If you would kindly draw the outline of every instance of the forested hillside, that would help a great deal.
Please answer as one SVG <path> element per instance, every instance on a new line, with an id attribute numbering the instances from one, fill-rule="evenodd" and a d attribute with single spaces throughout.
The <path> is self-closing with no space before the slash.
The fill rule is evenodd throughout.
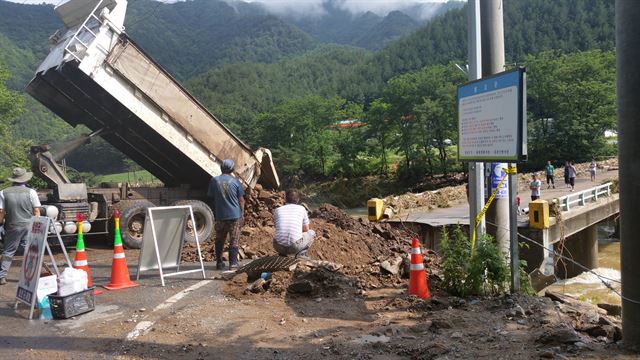
<path id="1" fill-rule="evenodd" d="M 213 0 L 198 0 L 171 4 L 161 3 L 151 0 L 139 0 L 130 3 L 125 24 L 127 33 L 159 62 L 180 79 L 184 80 L 204 71 L 225 64 L 243 62 L 272 63 L 285 58 L 307 52 L 317 46 L 318 42 L 308 34 L 276 17 L 265 13 L 247 3 L 243 12 L 223 1 Z"/>
<path id="2" fill-rule="evenodd" d="M 362 54 L 342 55 L 359 57 L 358 62 L 347 71 L 307 72 L 301 66 L 302 72 L 291 78 L 291 71 L 284 71 L 283 63 L 270 66 L 233 65 L 193 78 L 188 84 L 216 114 L 221 107 L 245 108 L 241 118 L 246 120 L 247 112 L 259 111 L 286 98 L 308 94 L 307 85 L 312 77 L 317 93 L 331 93 L 334 89 L 323 84 L 340 84 L 335 94 L 352 101 L 366 103 L 380 95 L 385 82 L 395 76 L 411 71 L 418 70 L 427 65 L 446 64 L 454 60 L 464 65 L 466 57 L 466 8 L 451 10 L 410 35 L 391 43 L 386 47 L 371 55 Z M 505 46 L 507 62 L 512 64 L 521 62 L 527 54 L 536 54 L 544 50 L 554 49 L 559 51 L 570 52 L 593 49 L 611 50 L 614 46 L 613 3 L 607 0 L 559 0 L 551 2 L 544 0 L 514 0 L 505 3 L 504 15 L 505 23 Z M 245 77 L 254 79 L 249 91 L 259 99 L 247 99 L 245 91 L 247 87 L 245 81 L 235 84 L 225 81 L 236 71 L 235 66 L 241 67 Z M 288 93 L 273 92 L 270 88 L 273 84 L 287 84 Z M 238 125 L 245 121 L 231 115 L 224 118 L 227 122 Z M 218 91 L 219 84 L 225 82 L 224 91 Z M 251 104 L 259 104 L 255 109 Z"/>
<path id="3" fill-rule="evenodd" d="M 403 174 L 418 174 L 426 169 L 415 164 L 428 164 L 428 172 L 443 171 L 453 161 L 447 153 L 445 141 L 456 141 L 450 122 L 433 122 L 433 116 L 445 116 L 453 122 L 453 113 L 446 103 L 453 101 L 450 93 L 462 79 L 451 62 L 464 64 L 466 56 L 466 10 L 450 3 L 451 10 L 375 52 L 356 47 L 322 44 L 322 41 L 344 42 L 364 47 L 374 47 L 414 27 L 416 20 L 399 11 L 382 17 L 369 13 L 344 20 L 343 28 L 338 26 L 340 17 L 296 24 L 292 19 L 280 18 L 253 4 L 235 2 L 230 5 L 218 0 L 198 0 L 170 4 L 139 0 L 131 1 L 126 26 L 130 36 L 179 79 L 215 114 L 251 145 L 275 144 L 283 169 L 308 169 L 302 176 L 360 175 L 387 169 L 386 150 L 404 157 Z M 612 89 L 613 73 L 606 70 L 611 61 L 614 42 L 613 3 L 607 0 L 512 0 L 504 3 L 505 41 L 508 64 L 532 64 L 532 68 L 556 70 L 556 89 L 585 87 L 594 96 L 601 96 L 598 105 L 600 119 L 593 119 L 589 129 L 597 137 L 602 129 L 612 127 L 610 106 L 612 98 L 600 95 Z M 9 69 L 9 87 L 20 90 L 46 53 L 46 38 L 59 26 L 50 6 L 29 6 L 0 1 L 0 59 Z M 39 142 L 58 140 L 72 134 L 68 127 L 30 99 L 26 100 L 23 114 L 8 125 L 16 141 L 23 139 Z M 304 109 L 314 109 L 329 116 L 316 124 L 309 120 L 301 131 L 307 134 L 323 134 L 322 141 L 312 144 L 291 142 L 277 146 L 268 135 L 268 119 L 281 121 L 282 130 L 295 123 Z M 99 142 L 92 151 L 99 151 L 107 161 L 91 168 L 78 154 L 72 161 L 73 165 L 92 171 L 117 170 L 111 165 L 122 166 L 122 156 Z M 567 125 L 575 121 L 551 94 L 543 93 L 533 85 L 539 74 L 532 74 L 531 100 L 554 106 L 556 119 L 566 118 Z M 333 126 L 325 120 L 336 121 L 347 118 L 367 120 L 361 128 L 351 131 L 325 132 Z M 576 74 L 591 70 L 595 77 L 587 81 L 559 76 L 569 70 Z M 539 106 L 533 113 L 531 135 L 544 137 L 536 116 L 543 116 Z M 401 135 L 414 124 L 423 124 L 416 131 L 423 139 Z M 558 121 L 555 126 L 566 135 L 575 129 Z M 544 149 L 531 142 L 532 154 L 544 154 Z M 591 49 L 603 50 L 601 57 L 593 52 L 570 54 Z M 572 149 L 558 145 L 557 157 Z M 430 91 L 435 87 L 441 90 L 420 96 L 414 91 Z M 303 155 L 296 151 L 303 144 L 310 154 Z M 554 55 L 538 55 L 547 50 L 554 50 Z M 440 79 L 440 83 L 429 82 L 428 76 Z M 562 137 L 547 137 L 547 141 L 559 141 Z M 399 135 L 388 139 L 381 132 Z M 600 138 L 589 138 L 591 142 L 601 144 Z M 436 135 L 427 130 L 440 129 Z M 386 151 L 379 152 L 380 143 Z"/>

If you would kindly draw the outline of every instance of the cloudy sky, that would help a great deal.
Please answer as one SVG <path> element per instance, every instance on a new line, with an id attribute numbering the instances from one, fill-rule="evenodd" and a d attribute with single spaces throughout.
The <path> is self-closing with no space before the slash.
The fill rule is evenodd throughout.
<path id="1" fill-rule="evenodd" d="M 379 14 L 388 12 L 397 9 L 401 9 L 405 6 L 419 2 L 425 3 L 430 2 L 445 2 L 448 0 L 338 0 L 342 3 L 342 7 L 349 10 L 354 13 L 359 13 L 367 11 L 372 11 Z M 261 2 L 267 5 L 270 10 L 276 13 L 296 13 L 300 14 L 309 13 L 318 13 L 321 7 L 323 0 L 244 0 L 248 2 Z M 65 0 L 9 0 L 17 3 L 36 4 L 46 3 L 59 4 Z M 181 0 L 161 0 L 165 2 L 173 2 Z M 131 2 L 136 0 L 128 0 Z"/>

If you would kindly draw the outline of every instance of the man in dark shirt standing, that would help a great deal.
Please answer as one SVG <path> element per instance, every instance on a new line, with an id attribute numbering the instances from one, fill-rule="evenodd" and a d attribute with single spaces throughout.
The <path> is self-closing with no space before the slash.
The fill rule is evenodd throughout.
<path id="1" fill-rule="evenodd" d="M 212 178 L 209 184 L 207 196 L 212 203 L 215 217 L 215 230 L 216 234 L 215 245 L 216 267 L 219 270 L 223 270 L 225 265 L 222 259 L 222 254 L 227 236 L 230 236 L 229 255 L 229 268 L 238 268 L 238 245 L 240 234 L 242 224 L 244 220 L 244 199 L 245 191 L 240 181 L 231 175 L 234 167 L 234 161 L 226 158 L 222 163 L 221 167 L 222 175 Z"/>

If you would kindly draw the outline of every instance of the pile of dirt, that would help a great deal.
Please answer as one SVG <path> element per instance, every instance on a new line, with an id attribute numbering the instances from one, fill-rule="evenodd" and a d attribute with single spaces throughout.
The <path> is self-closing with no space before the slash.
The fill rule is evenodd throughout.
<path id="1" fill-rule="evenodd" d="M 390 196 L 383 199 L 385 207 L 389 207 L 392 208 L 394 213 L 397 214 L 410 209 L 424 207 L 431 209 L 438 207 L 439 208 L 443 208 L 450 207 L 452 203 L 466 199 L 466 185 L 460 185 L 442 188 L 438 190 L 419 193 L 408 193 L 397 196 Z"/>
<path id="2" fill-rule="evenodd" d="M 403 269 L 408 268 L 412 233 L 402 228 L 395 228 L 387 223 L 372 223 L 365 219 L 356 219 L 332 205 L 324 204 L 310 214 L 310 226 L 316 233 L 316 239 L 307 254 L 310 258 L 337 265 L 332 267 L 314 265 L 313 263 L 301 264 L 293 274 L 282 272 L 275 273 L 265 286 L 268 293 L 275 296 L 297 293 L 288 289 L 291 284 L 308 283 L 310 291 L 298 291 L 297 295 L 329 297 L 344 293 L 361 294 L 370 289 L 381 287 L 403 287 L 408 282 L 401 277 L 409 275 Z M 241 233 L 239 253 L 240 260 L 251 259 L 276 254 L 272 245 L 274 235 L 273 218 L 273 210 L 284 203 L 284 193 L 266 190 L 258 187 L 248 194 L 244 225 Z M 228 292 L 236 297 L 246 293 L 246 278 L 238 277 L 227 285 Z M 186 262 L 197 261 L 197 250 L 195 244 L 186 244 L 183 250 L 182 260 Z M 214 240 L 200 244 L 204 261 L 214 261 Z M 436 192 L 435 198 L 452 194 L 450 188 Z M 425 262 L 437 264 L 425 254 Z M 225 251 L 221 256 L 227 261 L 228 255 Z"/>
<path id="3" fill-rule="evenodd" d="M 364 219 L 355 219 L 334 206 L 327 204 L 321 206 L 311 214 L 310 227 L 316 231 L 316 240 L 306 255 L 315 260 L 301 262 L 293 273 L 275 272 L 267 282 L 260 281 L 262 288 L 254 292 L 278 297 L 291 296 L 305 296 L 327 298 L 348 295 L 364 295 L 368 290 L 382 287 L 401 288 L 407 285 L 410 246 L 412 234 L 406 230 L 394 228 L 388 223 L 372 223 Z M 272 247 L 273 227 L 244 227 L 240 243 L 245 252 L 257 256 L 271 255 L 276 254 Z M 226 292 L 234 297 L 257 296 L 249 290 L 246 277 L 237 277 L 226 285 Z M 433 254 L 424 254 L 425 261 L 431 269 L 439 263 Z M 439 274 L 439 267 L 434 271 Z"/>
<path id="4" fill-rule="evenodd" d="M 254 189 L 247 190 L 247 193 L 245 207 L 245 226 L 253 227 L 266 226 L 273 226 L 273 210 L 285 204 L 284 197 L 284 192 L 276 192 L 263 189 L 261 185 L 257 184 Z"/>

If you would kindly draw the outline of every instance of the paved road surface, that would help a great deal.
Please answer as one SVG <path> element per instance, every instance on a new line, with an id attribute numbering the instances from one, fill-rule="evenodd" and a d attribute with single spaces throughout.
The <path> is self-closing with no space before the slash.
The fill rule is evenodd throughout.
<path id="1" fill-rule="evenodd" d="M 435 227 L 444 225 L 459 224 L 469 225 L 469 206 L 467 202 L 463 202 L 448 208 L 439 208 L 430 210 L 422 208 L 412 209 L 409 213 L 400 215 L 389 221 L 399 221 L 421 223 L 430 225 Z M 575 188 L 576 192 L 582 191 L 601 184 L 610 180 L 618 178 L 618 170 L 614 170 L 599 173 L 595 182 L 591 182 L 589 176 L 581 176 L 576 179 Z M 571 194 L 570 190 L 565 187 L 564 178 L 556 179 L 556 188 L 546 189 L 545 179 L 542 179 L 543 183 L 541 194 L 541 198 L 547 200 Z M 521 200 L 521 208 L 527 208 L 530 201 L 530 191 L 522 191 L 519 193 Z M 526 216 L 519 220 L 523 221 L 528 221 Z"/>
<path id="2" fill-rule="evenodd" d="M 0 287 L 0 359 L 29 358 L 47 358 L 49 352 L 63 351 L 66 358 L 112 358 L 121 347 L 120 343 L 125 339 L 133 340 L 151 330 L 154 324 L 179 309 L 189 306 L 197 306 L 203 298 L 217 297 L 222 298 L 219 289 L 219 283 L 211 280 L 213 264 L 206 264 L 208 279 L 203 280 L 202 275 L 197 273 L 175 277 L 165 278 L 166 286 L 162 288 L 157 272 L 149 271 L 142 274 L 138 287 L 116 291 L 108 291 L 96 296 L 96 307 L 95 311 L 67 320 L 37 320 L 28 321 L 28 307 L 21 304 L 16 312 L 14 308 L 18 273 L 23 256 L 16 256 L 8 277 L 9 284 Z M 113 250 L 100 245 L 86 249 L 94 285 L 107 284 L 110 278 L 111 265 Z M 130 273 L 133 280 L 136 272 L 139 250 L 127 250 L 126 254 Z M 64 262 L 62 254 L 55 254 L 57 262 L 60 266 Z M 186 264 L 181 270 L 197 268 L 196 264 Z M 89 245 L 93 242 L 89 236 L 85 241 Z"/>

